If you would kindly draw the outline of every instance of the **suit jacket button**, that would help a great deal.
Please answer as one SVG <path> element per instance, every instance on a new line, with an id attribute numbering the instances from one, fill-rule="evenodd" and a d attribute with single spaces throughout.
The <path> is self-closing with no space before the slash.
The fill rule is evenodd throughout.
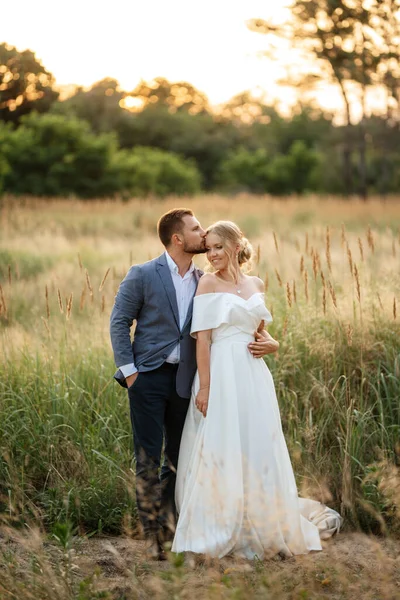
<path id="1" fill-rule="evenodd" d="M 168 355 L 167 354 L 163 354 L 163 358 L 166 359 Z"/>
<path id="2" fill-rule="evenodd" d="M 182 334 L 179 339 L 182 340 L 183 338 Z"/>

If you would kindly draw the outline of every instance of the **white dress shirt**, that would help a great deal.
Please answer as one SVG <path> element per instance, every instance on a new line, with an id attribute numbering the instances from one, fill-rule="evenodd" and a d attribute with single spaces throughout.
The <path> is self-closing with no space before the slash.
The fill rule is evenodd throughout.
<path id="1" fill-rule="evenodd" d="M 192 261 L 190 267 L 183 277 L 179 273 L 179 268 L 166 250 L 165 255 L 175 289 L 179 315 L 180 326 L 180 330 L 182 330 L 187 314 L 190 303 L 195 293 L 196 287 L 196 280 L 194 274 L 194 265 Z M 178 363 L 180 359 L 180 345 L 178 343 L 167 358 L 165 362 L 174 363 Z M 134 362 L 119 367 L 125 378 L 137 372 Z"/>

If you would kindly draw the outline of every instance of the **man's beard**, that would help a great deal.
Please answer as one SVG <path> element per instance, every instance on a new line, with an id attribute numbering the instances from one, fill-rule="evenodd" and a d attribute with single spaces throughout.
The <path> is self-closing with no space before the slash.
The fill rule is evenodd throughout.
<path id="1" fill-rule="evenodd" d="M 206 249 L 205 243 L 200 245 L 196 247 L 185 243 L 183 249 L 185 253 L 192 254 L 203 254 L 207 252 L 207 247 Z"/>

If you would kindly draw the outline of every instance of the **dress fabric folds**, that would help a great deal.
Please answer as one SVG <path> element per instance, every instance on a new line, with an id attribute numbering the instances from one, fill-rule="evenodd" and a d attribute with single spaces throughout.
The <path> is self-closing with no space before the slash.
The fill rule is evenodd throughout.
<path id="1" fill-rule="evenodd" d="M 321 549 L 321 539 L 327 538 L 340 529 L 341 519 L 338 513 L 316 501 L 299 498 L 291 463 L 281 425 L 280 414 L 271 373 L 263 360 L 253 358 L 247 347 L 261 321 L 271 322 L 272 318 L 264 303 L 264 294 L 256 293 L 247 300 L 230 293 L 209 293 L 195 297 L 191 332 L 194 337 L 198 331 L 212 329 L 210 356 L 210 389 L 208 411 L 205 419 L 196 407 L 195 400 L 199 387 L 198 372 L 193 383 L 192 395 L 181 442 L 177 473 L 176 500 L 179 517 L 172 548 L 174 552 L 190 551 L 220 557 L 233 553 L 245 558 L 263 557 L 279 553 L 289 556 Z"/>

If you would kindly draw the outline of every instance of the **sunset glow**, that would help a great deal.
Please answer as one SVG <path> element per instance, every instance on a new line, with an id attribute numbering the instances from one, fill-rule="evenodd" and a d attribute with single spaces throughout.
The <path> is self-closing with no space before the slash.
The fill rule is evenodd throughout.
<path id="1" fill-rule="evenodd" d="M 213 104 L 225 101 L 245 89 L 266 91 L 268 98 L 281 96 L 276 81 L 285 75 L 284 62 L 290 58 L 286 52 L 277 62 L 262 58 L 258 55 L 266 46 L 265 38 L 248 30 L 246 20 L 257 17 L 283 19 L 286 13 L 284 6 L 289 0 L 275 0 L 272 4 L 261 0 L 242 2 L 204 0 L 198 4 L 184 0 L 149 0 L 143 3 L 136 0 L 115 0 L 111 2 L 88 0 L 73 0 L 63 3 L 43 0 L 33 3 L 28 0 L 21 0 L 17 17 L 12 3 L 3 5 L 0 27 L 0 40 L 15 46 L 20 50 L 31 49 L 56 78 L 57 85 L 77 84 L 88 86 L 105 77 L 117 78 L 124 90 L 132 90 L 141 79 L 149 80 L 161 76 L 173 81 L 188 81 L 205 93 Z"/>

